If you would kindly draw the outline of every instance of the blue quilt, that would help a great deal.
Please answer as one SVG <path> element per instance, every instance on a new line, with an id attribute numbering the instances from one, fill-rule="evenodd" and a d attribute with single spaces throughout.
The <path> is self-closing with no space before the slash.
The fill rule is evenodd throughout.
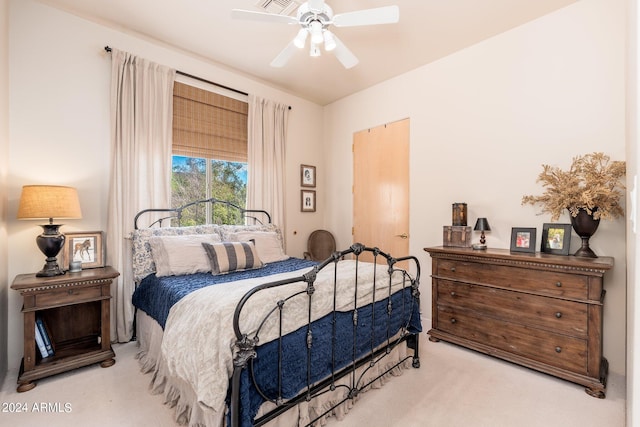
<path id="1" fill-rule="evenodd" d="M 403 326 L 407 327 L 408 332 L 416 334 L 422 331 L 420 318 L 419 305 L 412 295 L 412 289 L 408 288 L 392 295 L 389 301 L 385 299 L 374 304 L 369 304 L 358 309 L 357 326 L 354 326 L 353 312 L 343 312 L 331 313 L 312 323 L 310 327 L 312 345 L 307 353 L 307 325 L 284 336 L 282 342 L 281 383 L 278 382 L 279 349 L 280 343 L 276 340 L 266 343 L 256 348 L 257 355 L 253 362 L 253 372 L 255 380 L 264 395 L 274 401 L 280 396 L 285 399 L 291 399 L 307 388 L 307 377 L 311 385 L 326 378 L 332 372 L 338 372 L 381 345 L 396 334 Z M 259 409 L 266 399 L 258 392 L 248 369 L 244 369 L 241 375 L 240 412 L 240 426 L 251 427 Z M 387 313 L 391 306 L 391 314 Z M 335 338 L 333 332 L 335 323 Z"/>
<path id="2" fill-rule="evenodd" d="M 164 330 L 171 307 L 188 294 L 204 287 L 241 280 L 294 271 L 306 268 L 312 268 L 317 262 L 296 258 L 289 258 L 285 260 L 268 264 L 258 269 L 239 271 L 221 275 L 213 275 L 209 273 L 199 273 L 182 276 L 174 276 L 158 277 L 154 274 L 145 277 L 138 286 L 133 295 L 132 300 L 134 306 L 142 310 L 157 321 Z"/>

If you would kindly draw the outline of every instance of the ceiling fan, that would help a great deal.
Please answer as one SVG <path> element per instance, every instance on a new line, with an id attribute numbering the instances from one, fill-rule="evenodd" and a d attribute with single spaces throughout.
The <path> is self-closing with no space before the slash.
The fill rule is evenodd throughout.
<path id="1" fill-rule="evenodd" d="M 232 9 L 232 18 L 278 23 L 297 24 L 301 27 L 296 36 L 276 57 L 270 65 L 274 67 L 283 67 L 296 51 L 305 47 L 307 38 L 310 38 L 310 56 L 320 56 L 321 52 L 320 48 L 323 44 L 326 51 L 332 51 L 345 68 L 349 69 L 357 65 L 358 59 L 328 28 L 332 25 L 336 27 L 346 27 L 397 23 L 399 19 L 399 6 L 391 6 L 362 10 L 334 15 L 330 6 L 326 4 L 324 0 L 309 0 L 299 6 L 295 17 L 288 15 L 284 15 L 239 9 Z"/>

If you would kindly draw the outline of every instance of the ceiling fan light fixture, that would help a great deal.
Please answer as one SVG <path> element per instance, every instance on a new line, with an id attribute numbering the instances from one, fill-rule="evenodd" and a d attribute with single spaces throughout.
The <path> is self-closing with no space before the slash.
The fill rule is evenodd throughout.
<path id="1" fill-rule="evenodd" d="M 308 32 L 306 29 L 302 28 L 303 29 L 300 29 L 297 35 L 294 40 L 294 44 L 297 48 L 302 49 L 304 48 L 308 34 Z"/>
<path id="2" fill-rule="evenodd" d="M 357 27 L 369 25 L 391 24 L 399 22 L 399 6 L 390 6 L 359 10 L 334 15 L 332 8 L 323 0 L 253 0 L 258 2 L 258 6 L 264 9 L 267 13 L 251 10 L 233 9 L 231 13 L 232 18 L 257 21 L 298 25 L 299 29 L 298 33 L 276 57 L 270 64 L 275 67 L 283 67 L 297 50 L 306 47 L 306 39 L 310 37 L 310 56 L 316 57 L 321 55 L 322 43 L 326 52 L 331 52 L 346 69 L 350 69 L 358 64 L 358 59 L 342 42 L 339 37 L 329 31 L 329 27 Z M 282 13 L 268 13 L 275 6 L 281 7 Z M 295 17 L 288 13 L 297 6 Z"/>
<path id="3" fill-rule="evenodd" d="M 325 50 L 328 51 L 333 51 L 336 47 L 337 45 L 335 39 L 333 35 L 330 31 L 326 30 L 325 30 L 323 35 L 324 37 L 324 42 Z"/>
<path id="4" fill-rule="evenodd" d="M 309 30 L 311 33 L 311 39 L 313 43 L 317 45 L 322 44 L 324 40 L 323 35 L 323 26 L 321 22 L 317 21 L 312 21 L 309 25 Z"/>
<path id="5" fill-rule="evenodd" d="M 309 53 L 311 57 L 320 57 L 321 55 L 321 51 L 316 43 L 311 43 L 310 48 L 310 53 Z"/>

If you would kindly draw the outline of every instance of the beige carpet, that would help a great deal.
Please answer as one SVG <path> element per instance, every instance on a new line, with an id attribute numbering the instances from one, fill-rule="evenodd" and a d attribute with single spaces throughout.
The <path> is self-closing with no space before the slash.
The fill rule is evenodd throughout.
<path id="1" fill-rule="evenodd" d="M 625 404 L 623 376 L 610 375 L 606 399 L 597 399 L 586 395 L 583 387 L 446 343 L 430 343 L 423 334 L 421 342 L 421 368 L 408 370 L 401 376 L 394 378 L 381 389 L 365 393 L 343 421 L 332 420 L 328 427 L 387 427 L 391 426 L 484 427 L 578 427 L 624 427 Z M 0 426 L 64 427 L 71 426 L 135 426 L 174 427 L 172 410 L 163 404 L 160 396 L 151 395 L 147 389 L 151 377 L 140 373 L 135 355 L 136 343 L 114 345 L 117 363 L 106 370 L 96 365 L 41 380 L 33 390 L 19 394 L 15 392 L 17 372 L 9 372 L 0 394 Z M 19 409 L 27 412 L 15 413 Z"/>

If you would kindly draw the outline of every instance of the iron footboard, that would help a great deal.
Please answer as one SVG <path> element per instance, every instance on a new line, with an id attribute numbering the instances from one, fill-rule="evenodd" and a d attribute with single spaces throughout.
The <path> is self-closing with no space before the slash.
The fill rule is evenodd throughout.
<path id="1" fill-rule="evenodd" d="M 372 248 L 356 243 L 346 250 L 336 253 L 300 277 L 263 284 L 246 293 L 237 306 L 234 314 L 233 325 L 236 338 L 236 349 L 230 396 L 230 424 L 234 427 L 250 424 L 259 427 L 300 403 L 325 393 L 342 389 L 342 397 L 330 408 L 309 422 L 309 426 L 346 401 L 354 398 L 375 381 L 411 358 L 413 368 L 419 368 L 418 334 L 421 330 L 419 315 L 419 296 L 420 264 L 415 256 L 394 258 L 376 248 Z M 247 303 L 260 292 L 295 283 L 305 283 L 304 289 L 298 288 L 286 297 L 277 299 L 255 331 L 244 331 L 240 320 Z M 316 284 L 317 275 L 330 265 L 335 266 L 332 281 L 333 309 L 319 318 L 313 316 L 316 291 L 316 286 L 328 286 L 327 282 Z M 338 266 L 345 258 L 355 260 L 355 277 L 348 278 L 353 289 L 353 300 L 349 310 L 339 309 L 336 301 L 337 289 L 342 286 Z M 301 299 L 305 307 L 305 321 L 292 332 L 283 333 L 283 319 L 287 319 L 288 307 Z M 358 276 L 359 266 L 365 256 L 373 259 L 373 287 L 369 282 L 371 301 L 363 305 L 359 293 L 367 284 Z M 404 342 L 413 351 L 395 363 L 389 362 L 388 357 L 392 350 Z M 260 334 L 264 325 L 270 322 L 276 325 L 278 336 L 267 343 L 262 343 Z M 276 408 L 253 420 L 256 402 L 274 403 Z M 381 271 L 388 274 L 388 286 L 378 286 Z M 364 375 L 375 367 L 379 371 L 373 378 Z M 400 269 L 399 264 L 409 265 Z M 247 410 L 251 416 L 247 422 Z M 252 397 L 247 396 L 250 390 Z"/>

